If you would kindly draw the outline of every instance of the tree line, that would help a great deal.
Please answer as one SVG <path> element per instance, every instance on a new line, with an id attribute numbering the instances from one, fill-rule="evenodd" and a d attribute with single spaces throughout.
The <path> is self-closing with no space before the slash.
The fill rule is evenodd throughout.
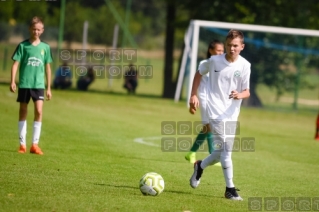
<path id="1" fill-rule="evenodd" d="M 173 98 L 177 80 L 173 78 L 173 50 L 177 48 L 182 49 L 184 34 L 186 29 L 192 19 L 262 25 L 309 29 L 318 29 L 319 23 L 319 4 L 317 0 L 294 1 L 280 0 L 261 1 L 249 0 L 204 0 L 200 1 L 188 0 L 89 0 L 66 0 L 66 5 L 64 35 L 64 40 L 68 42 L 81 41 L 84 20 L 89 22 L 89 33 L 88 42 L 112 46 L 113 29 L 117 21 L 106 2 L 111 1 L 121 19 L 129 22 L 128 28 L 134 39 L 140 48 L 149 49 L 165 49 L 163 98 Z M 261 83 L 274 88 L 278 97 L 284 92 L 293 90 L 298 77 L 296 73 L 280 67 L 287 67 L 291 64 L 297 65 L 292 61 L 286 62 L 284 54 L 270 50 L 259 53 L 259 49 L 254 49 L 255 55 L 247 55 L 252 63 L 253 72 L 251 81 L 253 94 L 256 86 Z M 2 24 L 27 23 L 34 14 L 44 18 L 46 26 L 59 27 L 61 1 L 32 1 L 28 0 L 16 1 L 0 1 L 0 35 L 4 35 L 6 30 Z M 303 70 L 304 74 L 318 66 L 318 57 L 308 57 L 301 63 L 308 63 L 305 65 L 314 67 L 310 70 Z M 121 46 L 130 44 L 123 39 L 124 33 L 120 30 L 119 39 Z M 318 41 L 308 39 L 303 42 L 310 46 L 318 46 Z M 255 98 L 251 98 L 251 105 L 262 105 L 256 93 Z M 303 55 L 294 54 L 291 58 L 302 61 Z M 272 55 L 272 64 L 265 63 L 265 57 Z M 314 87 L 306 82 L 298 83 L 304 86 Z M 288 86 L 283 80 L 293 82 Z M 285 42 L 285 38 L 281 38 L 278 42 Z"/>

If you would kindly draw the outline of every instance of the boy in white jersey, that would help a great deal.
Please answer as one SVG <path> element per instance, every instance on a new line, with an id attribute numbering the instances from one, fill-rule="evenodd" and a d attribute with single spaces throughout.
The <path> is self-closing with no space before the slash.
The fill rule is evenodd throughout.
<path id="1" fill-rule="evenodd" d="M 26 153 L 26 141 L 27 125 L 26 120 L 27 116 L 28 104 L 32 97 L 34 104 L 34 112 L 33 135 L 32 145 L 30 149 L 30 153 L 41 155 L 44 154 L 38 145 L 39 141 L 42 123 L 42 111 L 44 98 L 45 80 L 45 74 L 47 86 L 46 95 L 48 101 L 52 97 L 50 88 L 51 76 L 51 71 L 50 64 L 52 61 L 50 46 L 39 39 L 44 30 L 44 25 L 42 20 L 38 17 L 33 17 L 30 23 L 29 32 L 30 30 L 30 38 L 20 43 L 17 47 L 12 57 L 14 61 L 11 72 L 11 77 L 10 92 L 16 92 L 16 86 L 15 79 L 17 71 L 19 70 L 19 80 L 18 97 L 16 101 L 20 103 L 19 114 L 19 120 L 18 124 L 20 147 L 18 153 Z"/>
<path id="2" fill-rule="evenodd" d="M 199 104 L 197 92 L 201 79 L 202 75 L 209 73 L 209 78 L 207 86 L 207 111 L 210 122 L 211 131 L 214 135 L 214 151 L 203 160 L 196 161 L 194 164 L 194 172 L 190 179 L 190 183 L 191 187 L 195 188 L 199 185 L 201 176 L 204 169 L 208 166 L 216 163 L 221 162 L 226 185 L 225 198 L 233 200 L 243 200 L 237 193 L 233 180 L 233 169 L 231 156 L 233 143 L 234 139 L 234 135 L 225 135 L 224 128 L 225 121 L 237 121 L 240 110 L 242 99 L 250 97 L 249 85 L 251 66 L 247 60 L 240 56 L 240 52 L 244 49 L 244 36 L 242 32 L 237 30 L 230 30 L 227 35 L 225 44 L 226 54 L 213 56 L 208 60 L 200 65 L 198 71 L 195 75 L 190 100 L 190 107 L 194 109 L 198 108 Z"/>
<path id="3" fill-rule="evenodd" d="M 203 76 L 202 76 L 200 84 L 198 90 L 198 96 L 200 104 L 200 108 L 201 118 L 203 125 L 203 129 L 197 136 L 189 152 L 185 155 L 185 159 L 192 163 L 196 162 L 196 153 L 199 148 L 204 142 L 207 137 L 208 149 L 210 154 L 213 150 L 213 141 L 212 134 L 210 131 L 209 122 L 209 118 L 207 117 L 206 106 L 206 100 L 207 90 L 206 86 L 208 79 L 208 74 L 207 74 Z M 207 59 L 201 61 L 200 64 L 206 61 L 212 56 L 215 55 L 219 55 L 224 53 L 224 45 L 221 41 L 217 40 L 212 40 L 209 44 L 207 51 L 206 56 Z M 189 112 L 192 114 L 195 114 L 195 110 L 193 108 L 189 108 Z M 218 163 L 217 166 L 220 166 L 220 163 Z"/>

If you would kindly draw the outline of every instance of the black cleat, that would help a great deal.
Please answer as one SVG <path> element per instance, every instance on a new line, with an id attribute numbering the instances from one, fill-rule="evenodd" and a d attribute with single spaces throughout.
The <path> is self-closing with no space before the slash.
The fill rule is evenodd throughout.
<path id="1" fill-rule="evenodd" d="M 225 198 L 232 200 L 242 201 L 243 199 L 238 195 L 237 191 L 239 191 L 239 189 L 234 188 L 236 187 L 230 188 L 226 187 L 225 196 Z"/>

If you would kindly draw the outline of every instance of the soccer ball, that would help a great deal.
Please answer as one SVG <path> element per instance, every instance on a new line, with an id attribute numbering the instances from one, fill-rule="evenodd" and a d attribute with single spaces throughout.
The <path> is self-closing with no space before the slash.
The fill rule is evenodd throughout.
<path id="1" fill-rule="evenodd" d="M 150 173 L 146 173 L 140 180 L 139 185 L 140 191 L 141 191 L 143 195 L 147 195 L 156 196 L 162 193 L 164 189 L 164 180 L 162 176 L 161 175 L 154 172 L 148 172 Z"/>

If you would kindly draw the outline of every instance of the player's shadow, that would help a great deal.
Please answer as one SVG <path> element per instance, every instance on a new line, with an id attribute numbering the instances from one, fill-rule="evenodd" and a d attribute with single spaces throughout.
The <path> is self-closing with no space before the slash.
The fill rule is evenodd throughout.
<path id="1" fill-rule="evenodd" d="M 124 188 L 135 189 L 133 190 L 138 189 L 140 189 L 138 187 L 123 185 L 115 185 L 100 183 L 94 183 L 94 185 L 103 186 L 105 186 L 117 188 Z"/>
<path id="2" fill-rule="evenodd" d="M 134 97 L 134 96 L 138 97 L 147 98 L 153 98 L 160 99 L 164 98 L 160 95 L 151 94 L 139 93 L 137 91 L 137 93 L 133 95 L 129 95 L 125 92 L 115 91 L 110 90 L 106 90 L 90 89 L 90 88 L 86 91 L 81 91 L 77 89 L 72 87 L 73 88 L 63 89 L 65 90 L 51 88 L 52 91 L 58 91 L 65 92 L 78 93 L 76 94 L 83 93 L 94 93 L 104 95 L 108 95 L 123 96 L 127 96 Z M 0 79 L 0 85 L 5 85 L 9 87 L 10 84 L 8 80 L 6 80 Z"/>
<path id="3" fill-rule="evenodd" d="M 100 183 L 94 183 L 94 185 L 101 186 L 105 186 L 117 188 L 126 188 L 131 189 L 138 190 L 140 189 L 136 186 L 119 185 L 115 185 Z M 165 189 L 164 192 L 166 193 L 179 194 L 179 195 L 183 194 L 187 195 L 191 195 L 193 194 L 190 190 L 189 192 L 185 191 L 179 191 L 175 190 Z M 210 195 L 204 194 L 195 194 L 193 195 L 206 197 L 213 198 L 221 198 L 223 197 Z"/>
<path id="4" fill-rule="evenodd" d="M 152 98 L 161 99 L 162 97 L 163 96 L 153 94 L 137 93 L 133 95 L 129 95 L 129 94 L 123 92 L 111 91 L 102 90 L 94 89 L 89 89 L 86 91 L 82 91 L 78 90 L 75 88 L 68 88 L 70 89 L 61 90 L 59 91 L 66 92 L 70 92 L 79 94 L 80 93 L 92 93 L 104 95 L 108 95 L 121 96 L 134 97 L 148 98 Z M 56 90 L 58 89 L 53 89 Z"/>
<path id="5" fill-rule="evenodd" d="M 162 159 L 147 159 L 148 161 L 161 162 L 176 163 L 185 163 L 185 160 L 178 161 L 176 160 L 170 160 L 163 157 Z M 126 158 L 132 160 L 145 160 L 145 158 L 139 157 L 134 157 L 122 155 L 118 157 L 121 158 Z M 193 164 L 189 164 L 192 165 L 193 167 Z M 114 157 L 116 157 L 115 155 Z"/>
<path id="6" fill-rule="evenodd" d="M 165 189 L 165 192 L 176 194 L 177 194 L 181 195 L 179 194 L 193 195 L 206 197 L 213 198 L 220 198 L 220 196 L 209 195 L 205 194 L 193 194 L 193 192 L 189 191 L 190 192 L 184 191 L 180 191 Z"/>

